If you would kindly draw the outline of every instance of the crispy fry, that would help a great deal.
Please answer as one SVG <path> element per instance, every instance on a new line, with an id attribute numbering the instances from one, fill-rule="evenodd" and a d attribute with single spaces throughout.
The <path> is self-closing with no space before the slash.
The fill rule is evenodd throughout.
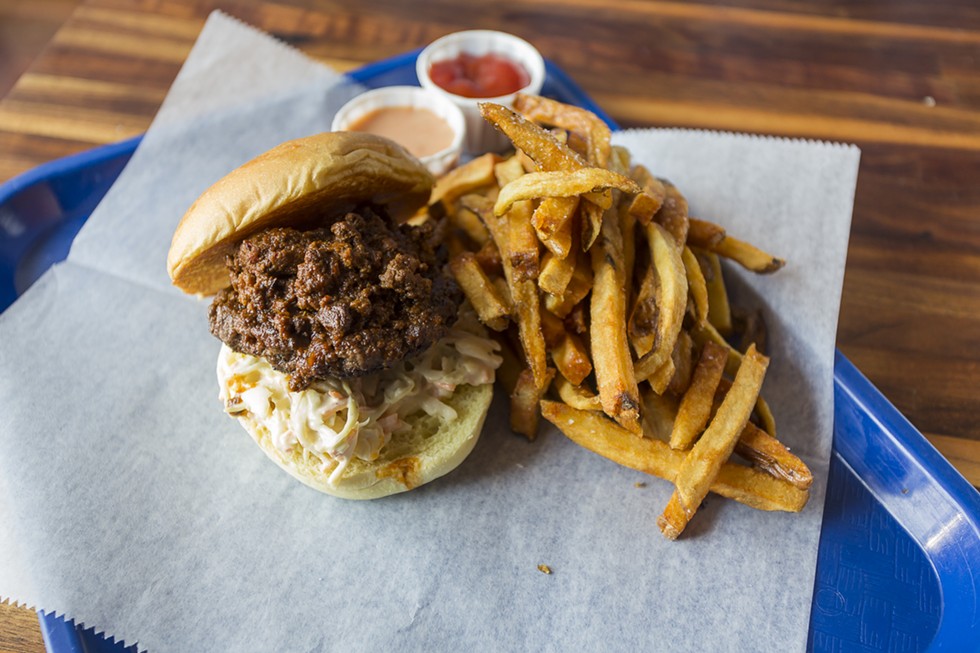
<path id="1" fill-rule="evenodd" d="M 496 375 L 496 381 L 500 383 L 508 396 L 514 393 L 518 382 L 518 378 L 522 371 L 526 369 L 519 354 L 515 350 L 506 333 L 491 333 L 491 336 L 497 341 L 500 346 L 500 355 L 502 359 L 502 364 L 498 369 Z"/>
<path id="2" fill-rule="evenodd" d="M 599 235 L 604 214 L 604 209 L 597 205 L 590 202 L 585 202 L 580 207 L 580 239 L 582 251 L 589 251 Z"/>
<path id="3" fill-rule="evenodd" d="M 587 145 L 587 158 L 590 165 L 602 167 L 606 165 L 610 154 L 610 128 L 592 112 L 540 96 L 519 93 L 514 100 L 514 108 L 531 120 L 551 125 L 584 135 Z"/>
<path id="4" fill-rule="evenodd" d="M 731 311 L 720 262 L 717 255 L 709 251 L 700 250 L 696 252 L 700 261 L 706 284 L 709 302 L 708 321 L 721 335 L 728 335 L 732 330 L 732 322 Z"/>
<path id="5" fill-rule="evenodd" d="M 571 197 L 556 197 L 543 199 L 533 213 L 532 224 L 539 237 L 544 241 L 551 238 L 556 233 L 563 229 L 567 222 L 571 220 L 579 205 L 579 196 Z"/>
<path id="6" fill-rule="evenodd" d="M 629 212 L 639 221 L 643 224 L 647 224 L 660 209 L 666 197 L 666 189 L 662 181 L 653 176 L 643 165 L 635 165 L 629 175 L 642 187 L 643 191 L 633 199 Z"/>
<path id="7" fill-rule="evenodd" d="M 756 467 L 778 478 L 783 479 L 797 487 L 806 490 L 812 485 L 812 474 L 805 464 L 795 455 L 790 452 L 783 444 L 767 433 L 750 422 L 745 427 L 741 433 L 734 451 L 748 460 Z"/>
<path id="8" fill-rule="evenodd" d="M 467 209 L 462 209 L 450 213 L 449 220 L 451 225 L 465 233 L 468 238 L 477 246 L 481 246 L 489 240 L 489 234 L 486 227 L 476 214 Z"/>
<path id="9" fill-rule="evenodd" d="M 690 386 L 681 400 L 670 438 L 670 446 L 675 449 L 687 450 L 704 429 L 710 417 L 718 384 L 721 380 L 728 354 L 727 349 L 709 340 L 704 346 Z"/>
<path id="10" fill-rule="evenodd" d="M 602 225 L 601 237 L 591 252 L 594 277 L 591 301 L 591 347 L 597 384 L 604 411 L 633 433 L 641 436 L 639 395 L 628 344 L 626 331 L 625 298 L 622 290 L 625 286 L 623 266 L 622 239 L 617 220 L 605 220 Z"/>
<path id="11" fill-rule="evenodd" d="M 548 251 L 544 255 L 538 281 L 540 288 L 551 295 L 559 297 L 563 295 L 573 275 L 575 269 L 576 257 L 572 256 L 561 258 L 555 256 L 553 252 Z"/>
<path id="12" fill-rule="evenodd" d="M 503 272 L 503 265 L 500 253 L 495 242 L 489 238 L 475 254 L 476 259 L 485 273 L 490 277 L 494 277 L 498 278 Z"/>
<path id="13" fill-rule="evenodd" d="M 689 247 L 683 247 L 682 258 L 688 282 L 689 292 L 693 302 L 695 318 L 701 325 L 708 319 L 709 299 L 705 278 L 695 255 Z"/>
<path id="14" fill-rule="evenodd" d="M 492 279 L 491 282 L 498 296 L 507 308 L 510 315 L 513 316 L 513 300 L 505 278 L 499 276 Z"/>
<path id="15" fill-rule="evenodd" d="M 627 326 L 630 342 L 637 357 L 641 359 L 653 349 L 656 343 L 659 312 L 659 287 L 655 269 L 652 262 L 644 267 Z"/>
<path id="16" fill-rule="evenodd" d="M 492 283 L 488 278 L 472 253 L 464 252 L 452 258 L 449 263 L 451 271 L 465 295 L 473 306 L 480 320 L 491 329 L 501 331 L 505 329 L 509 321 L 509 308 L 499 296 Z"/>
<path id="17" fill-rule="evenodd" d="M 768 404 L 761 394 L 756 403 L 755 413 L 761 426 L 767 433 L 773 437 L 777 437 L 775 419 Z"/>
<path id="18" fill-rule="evenodd" d="M 679 246 L 683 246 L 687 240 L 689 226 L 687 201 L 677 188 L 667 180 L 661 180 L 665 188 L 665 196 L 662 206 L 654 217 L 654 221 L 658 222 L 669 232 Z"/>
<path id="19" fill-rule="evenodd" d="M 726 238 L 726 232 L 724 228 L 713 223 L 693 217 L 689 217 L 689 228 L 687 242 L 688 246 L 694 246 L 706 249 L 710 249 Z"/>
<path id="20" fill-rule="evenodd" d="M 727 235 L 721 242 L 710 248 L 715 253 L 738 263 L 745 268 L 760 274 L 769 274 L 781 269 L 785 264 L 784 260 L 776 257 L 750 244 Z"/>
<path id="21" fill-rule="evenodd" d="M 730 376 L 734 377 L 738 370 L 742 360 L 742 354 L 730 345 L 720 333 L 708 322 L 702 325 L 697 325 L 691 330 L 692 336 L 696 344 L 703 347 L 706 342 L 710 341 L 724 348 L 728 351 L 728 356 L 725 369 L 725 373 Z"/>
<path id="22" fill-rule="evenodd" d="M 674 371 L 667 387 L 666 392 L 681 396 L 687 391 L 692 379 L 695 362 L 693 358 L 693 340 L 687 331 L 682 330 L 678 336 L 672 356 Z"/>
<path id="23" fill-rule="evenodd" d="M 561 376 L 556 376 L 554 383 L 560 397 L 565 404 L 577 409 L 587 411 L 602 411 L 601 404 L 599 397 L 580 385 L 576 385 Z"/>
<path id="24" fill-rule="evenodd" d="M 542 392 L 546 385 L 547 352 L 541 331 L 540 316 L 540 300 L 534 280 L 520 280 L 512 264 L 508 238 L 509 234 L 503 221 L 495 216 L 486 198 L 473 195 L 465 195 L 459 201 L 464 207 L 474 211 L 486 224 L 500 252 L 503 264 L 504 275 L 511 292 L 512 313 L 518 325 L 520 340 L 529 367 Z"/>
<path id="25" fill-rule="evenodd" d="M 577 444 L 617 463 L 673 482 L 685 458 L 684 452 L 673 450 L 663 441 L 647 438 L 639 438 L 605 417 L 599 412 L 579 410 L 558 402 L 541 401 L 542 415 Z M 710 486 L 710 491 L 761 510 L 799 512 L 806 504 L 809 495 L 806 491 L 752 468 L 725 462 Z"/>
<path id="26" fill-rule="evenodd" d="M 494 174 L 498 186 L 502 187 L 521 176 L 525 173 L 519 158 L 515 155 L 508 158 L 494 165 Z"/>
<path id="27" fill-rule="evenodd" d="M 586 167 L 585 161 L 564 144 L 559 141 L 549 132 L 508 108 L 498 104 L 483 102 L 478 105 L 484 118 L 510 139 L 515 146 L 522 151 L 535 162 L 537 170 L 548 171 L 571 171 Z"/>
<path id="28" fill-rule="evenodd" d="M 561 376 L 578 386 L 591 374 L 593 367 L 582 341 L 577 335 L 566 332 L 556 347 L 552 351 L 552 359 Z"/>
<path id="29" fill-rule="evenodd" d="M 574 227 L 574 218 L 579 205 L 579 197 L 558 197 L 554 198 L 545 198 L 540 201 L 532 216 L 531 223 L 541 242 L 558 258 L 567 258 L 573 249 Z"/>
<path id="30" fill-rule="evenodd" d="M 658 395 L 648 387 L 641 390 L 641 399 L 643 403 L 643 415 L 642 420 L 644 436 L 667 442 L 669 439 L 678 408 L 678 402 L 675 398 L 668 395 Z"/>
<path id="31" fill-rule="evenodd" d="M 592 265 L 586 260 L 588 255 L 578 254 L 579 261 L 576 265 L 563 296 L 559 297 L 549 294 L 545 295 L 545 305 L 548 310 L 558 316 L 564 318 L 587 296 L 592 289 L 594 281 Z"/>
<path id="32" fill-rule="evenodd" d="M 682 326 L 687 300 L 687 280 L 679 248 L 664 227 L 655 222 L 644 226 L 650 250 L 650 255 L 656 269 L 659 283 L 659 312 L 657 324 L 657 335 L 655 348 L 639 360 L 635 366 L 636 379 L 651 379 L 657 372 L 655 382 L 651 384 L 658 394 L 662 394 L 670 380 L 673 370 L 671 358 L 678 335 Z"/>
<path id="33" fill-rule="evenodd" d="M 579 196 L 587 192 L 610 188 L 614 188 L 632 194 L 639 193 L 640 189 L 634 181 L 623 175 L 603 168 L 584 168 L 571 172 L 542 172 L 528 173 L 501 188 L 500 193 L 494 206 L 494 213 L 499 216 L 506 212 L 514 202 L 549 197 L 566 197 Z"/>
<path id="34" fill-rule="evenodd" d="M 514 278 L 518 281 L 536 280 L 539 273 L 539 249 L 538 240 L 531 224 L 531 215 L 532 207 L 530 201 L 521 201 L 513 204 L 505 215 L 507 227 L 510 263 L 514 271 Z"/>
<path id="35" fill-rule="evenodd" d="M 540 304 L 537 289 L 532 281 L 511 281 L 512 295 L 521 342 L 530 369 L 539 390 L 543 391 L 550 380 L 546 377 L 547 356 L 546 349 L 540 323 Z"/>
<path id="36" fill-rule="evenodd" d="M 746 425 L 762 385 L 769 360 L 750 347 L 731 387 L 704 433 L 687 454 L 684 461 L 675 478 L 675 490 L 663 515 L 658 520 L 658 525 L 667 538 L 675 539 L 681 534 L 707 494 L 721 467 L 731 455 L 739 436 Z"/>
<path id="37" fill-rule="evenodd" d="M 512 430 L 525 436 L 532 441 L 536 438 L 539 424 L 539 414 L 538 405 L 556 371 L 549 368 L 546 372 L 546 381 L 542 386 L 535 378 L 531 370 L 525 369 L 520 373 L 514 390 L 510 396 L 510 422 Z"/>
<path id="38" fill-rule="evenodd" d="M 447 204 L 466 194 L 483 187 L 493 184 L 495 180 L 494 173 L 494 166 L 501 158 L 495 154 L 487 153 L 463 165 L 452 170 L 437 181 L 430 198 L 430 205 L 436 204 L 440 202 Z"/>

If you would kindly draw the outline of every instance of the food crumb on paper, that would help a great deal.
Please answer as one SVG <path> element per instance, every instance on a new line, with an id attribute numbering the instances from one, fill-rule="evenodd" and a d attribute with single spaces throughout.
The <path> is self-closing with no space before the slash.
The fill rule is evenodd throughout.
<path id="1" fill-rule="evenodd" d="M 547 575 L 553 574 L 551 569 L 548 565 L 542 564 L 538 564 L 537 569 L 541 572 Z"/>

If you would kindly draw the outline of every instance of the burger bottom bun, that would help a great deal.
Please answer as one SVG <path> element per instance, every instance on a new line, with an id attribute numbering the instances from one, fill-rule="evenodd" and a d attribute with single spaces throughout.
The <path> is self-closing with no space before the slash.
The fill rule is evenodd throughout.
<path id="1" fill-rule="evenodd" d="M 245 412 L 235 416 L 270 459 L 295 478 L 314 489 L 345 499 L 374 499 L 410 490 L 443 476 L 457 467 L 469 454 L 477 442 L 492 399 L 493 384 L 478 385 L 460 385 L 446 403 L 456 411 L 457 418 L 449 422 L 422 412 L 407 419 L 412 428 L 391 438 L 375 461 L 366 461 L 355 458 L 351 460 L 336 484 L 328 483 L 329 472 L 325 472 L 304 458 L 298 447 L 287 453 L 274 446 L 267 429 Z"/>

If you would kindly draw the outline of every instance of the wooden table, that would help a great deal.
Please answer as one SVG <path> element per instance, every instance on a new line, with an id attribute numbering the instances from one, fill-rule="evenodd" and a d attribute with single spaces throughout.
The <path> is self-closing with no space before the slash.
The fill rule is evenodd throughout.
<path id="1" fill-rule="evenodd" d="M 624 125 L 693 127 L 854 142 L 862 151 L 837 345 L 974 485 L 980 485 L 980 185 L 980 7 L 956 0 L 806 0 L 701 0 L 694 2 L 559 0 L 429 1 L 385 0 L 339 3 L 287 0 L 277 3 L 194 0 L 90 0 L 83 2 L 42 55 L 0 103 L 0 182 L 53 158 L 137 135 L 146 129 L 211 9 L 219 8 L 272 33 L 315 58 L 342 70 L 420 46 L 446 33 L 473 27 L 500 29 L 522 35 L 563 68 L 615 119 Z M 33 612 L 0 605 L 0 651 L 43 651 Z"/>

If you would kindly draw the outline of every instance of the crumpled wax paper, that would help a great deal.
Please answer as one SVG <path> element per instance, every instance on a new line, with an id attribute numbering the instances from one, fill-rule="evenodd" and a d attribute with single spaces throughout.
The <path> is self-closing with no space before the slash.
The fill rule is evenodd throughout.
<path id="1" fill-rule="evenodd" d="M 720 222 L 738 236 L 788 259 L 787 267 L 765 278 L 731 269 L 730 284 L 739 303 L 762 310 L 770 328 L 772 360 L 764 391 L 777 417 L 781 438 L 803 456 L 816 475 L 810 503 L 801 514 L 763 513 L 711 495 L 678 542 L 665 541 L 654 523 L 673 486 L 600 458 L 547 427 L 533 444 L 508 432 L 506 400 L 497 397 L 475 452 L 451 475 L 409 493 L 371 502 L 349 502 L 314 492 L 282 473 L 220 409 L 214 371 L 219 342 L 207 333 L 206 303 L 172 289 L 164 266 L 171 235 L 184 210 L 208 185 L 236 166 L 284 140 L 328 129 L 334 111 L 360 88 L 282 44 L 220 13 L 211 16 L 153 125 L 126 170 L 79 235 L 67 262 L 55 267 L 0 317 L 0 595 L 68 618 L 149 651 L 226 650 L 569 650 L 801 651 L 805 648 L 832 432 L 832 378 L 835 332 L 859 153 L 855 147 L 683 130 L 626 131 L 614 136 L 655 173 L 670 179 L 687 195 L 693 215 Z"/>

